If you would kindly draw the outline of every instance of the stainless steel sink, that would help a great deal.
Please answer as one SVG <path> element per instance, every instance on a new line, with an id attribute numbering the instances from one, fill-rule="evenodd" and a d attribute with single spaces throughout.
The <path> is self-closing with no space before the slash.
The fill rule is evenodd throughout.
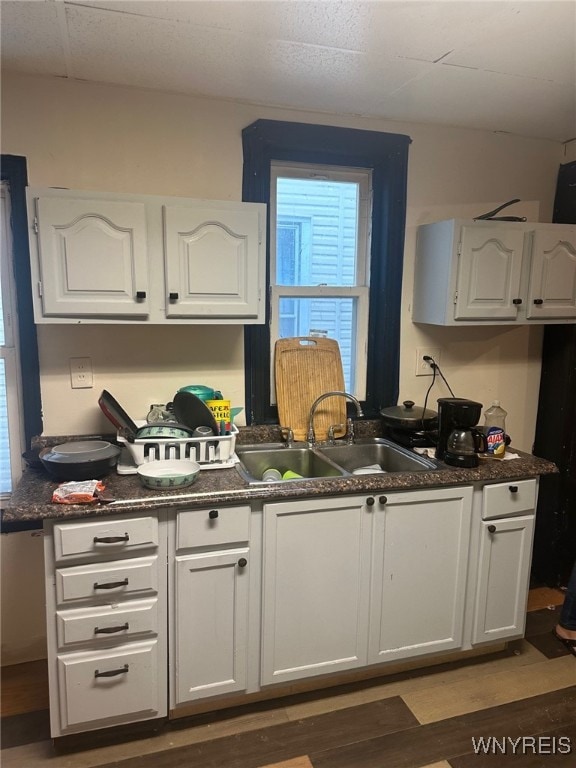
<path id="1" fill-rule="evenodd" d="M 348 445 L 318 446 L 317 450 L 347 472 L 353 474 L 358 470 L 362 470 L 361 474 L 371 474 L 362 468 L 373 467 L 374 473 L 381 471 L 388 472 L 405 472 L 424 471 L 437 468 L 437 464 L 432 460 L 414 453 L 383 438 L 366 438 L 357 440 L 354 444 Z"/>
<path id="2" fill-rule="evenodd" d="M 341 468 L 337 466 L 328 458 L 323 456 L 316 451 L 306 446 L 287 448 L 279 444 L 263 444 L 265 445 L 236 446 L 236 453 L 239 459 L 238 470 L 244 479 L 250 484 L 267 483 L 261 478 L 267 469 L 276 468 L 282 475 L 288 471 L 294 472 L 306 479 L 329 477 L 338 477 L 346 474 Z M 292 480 L 282 481 L 283 482 L 294 482 Z"/>

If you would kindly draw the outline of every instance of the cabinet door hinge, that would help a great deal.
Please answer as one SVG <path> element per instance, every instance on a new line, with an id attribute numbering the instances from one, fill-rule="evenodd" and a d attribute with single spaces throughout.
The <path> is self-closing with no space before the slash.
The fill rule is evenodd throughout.
<path id="1" fill-rule="evenodd" d="M 458 295 L 458 291 L 455 291 L 454 294 L 453 302 L 455 306 L 457 303 Z"/>
<path id="2" fill-rule="evenodd" d="M 33 230 L 35 234 L 38 234 L 39 228 L 38 222 L 38 218 L 35 216 L 33 220 L 33 225 L 32 223 Z"/>
<path id="3" fill-rule="evenodd" d="M 462 242 L 460 241 L 457 246 L 457 255 L 460 256 L 462 252 Z"/>
<path id="4" fill-rule="evenodd" d="M 40 281 L 38 281 L 37 286 L 38 292 L 38 296 L 41 297 L 43 296 L 42 287 L 42 282 Z"/>

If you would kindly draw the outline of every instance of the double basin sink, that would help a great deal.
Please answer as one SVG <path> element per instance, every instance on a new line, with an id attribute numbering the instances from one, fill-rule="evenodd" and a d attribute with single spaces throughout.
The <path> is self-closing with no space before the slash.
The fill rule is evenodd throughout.
<path id="1" fill-rule="evenodd" d="M 275 444 L 236 446 L 236 453 L 239 459 L 238 470 L 245 481 L 252 485 L 266 483 L 262 476 L 270 468 L 277 469 L 282 476 L 287 472 L 294 473 L 298 476 L 295 480 L 343 477 L 360 474 L 373 474 L 385 472 L 410 472 L 437 469 L 438 465 L 434 460 L 424 457 L 383 438 L 363 438 L 352 444 L 339 444 L 311 447 L 306 445 L 291 447 Z M 294 482 L 293 478 L 281 482 Z"/>

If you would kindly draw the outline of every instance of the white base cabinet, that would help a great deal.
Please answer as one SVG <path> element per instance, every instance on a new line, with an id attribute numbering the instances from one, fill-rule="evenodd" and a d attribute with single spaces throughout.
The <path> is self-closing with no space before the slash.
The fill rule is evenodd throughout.
<path id="1" fill-rule="evenodd" d="M 185 712 L 187 705 L 344 671 L 483 646 L 523 636 L 538 484 L 536 478 L 518 481 L 350 496 L 326 497 L 204 508 L 148 515 L 45 523 L 46 588 L 52 736 L 56 736 Z"/>
<path id="2" fill-rule="evenodd" d="M 472 487 L 393 493 L 377 496 L 377 503 L 374 507 L 374 534 L 372 556 L 372 579 L 368 662 L 372 664 L 460 648 L 463 643 L 463 627 L 472 506 Z"/>
<path id="3" fill-rule="evenodd" d="M 363 496 L 264 504 L 262 655 L 261 683 L 265 685 L 299 679 L 359 667 L 366 664 L 368 617 L 371 519 Z"/>
<path id="4" fill-rule="evenodd" d="M 172 708 L 204 698 L 246 690 L 247 685 L 249 594 L 251 556 L 249 547 L 251 510 L 248 504 L 177 512 L 170 544 L 171 622 L 171 668 L 170 679 Z"/>
<path id="5" fill-rule="evenodd" d="M 46 580 L 48 659 L 50 695 L 51 733 L 53 737 L 166 716 L 168 712 L 167 689 L 167 576 L 166 572 L 167 542 L 165 523 L 155 513 L 143 516 L 120 517 L 114 516 L 94 520 L 46 521 L 44 545 Z"/>
<path id="6" fill-rule="evenodd" d="M 179 705 L 196 699 L 244 690 L 247 686 L 248 590 L 249 548 L 245 547 L 223 552 L 215 552 L 176 557 L 175 704 Z"/>
<path id="7" fill-rule="evenodd" d="M 478 566 L 472 635 L 472 644 L 479 644 L 491 641 L 519 638 L 524 634 L 529 583 L 532 547 L 534 534 L 537 491 L 537 480 L 530 479 L 517 482 L 488 485 L 483 488 L 482 519 L 480 523 Z"/>

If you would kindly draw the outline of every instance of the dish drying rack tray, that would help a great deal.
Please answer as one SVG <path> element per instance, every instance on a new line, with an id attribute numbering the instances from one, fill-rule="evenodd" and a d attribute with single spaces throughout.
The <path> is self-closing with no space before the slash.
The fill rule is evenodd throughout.
<path id="1" fill-rule="evenodd" d="M 235 465 L 238 461 L 235 452 L 235 446 L 238 430 L 236 426 L 231 425 L 231 434 L 223 436 L 211 436 L 203 438 L 196 438 L 190 437 L 175 439 L 147 438 L 137 439 L 131 442 L 119 434 L 116 439 L 122 450 L 117 467 L 118 474 L 135 474 L 138 466 L 152 460 L 189 459 L 198 463 L 201 470 L 210 469 L 227 468 Z"/>

